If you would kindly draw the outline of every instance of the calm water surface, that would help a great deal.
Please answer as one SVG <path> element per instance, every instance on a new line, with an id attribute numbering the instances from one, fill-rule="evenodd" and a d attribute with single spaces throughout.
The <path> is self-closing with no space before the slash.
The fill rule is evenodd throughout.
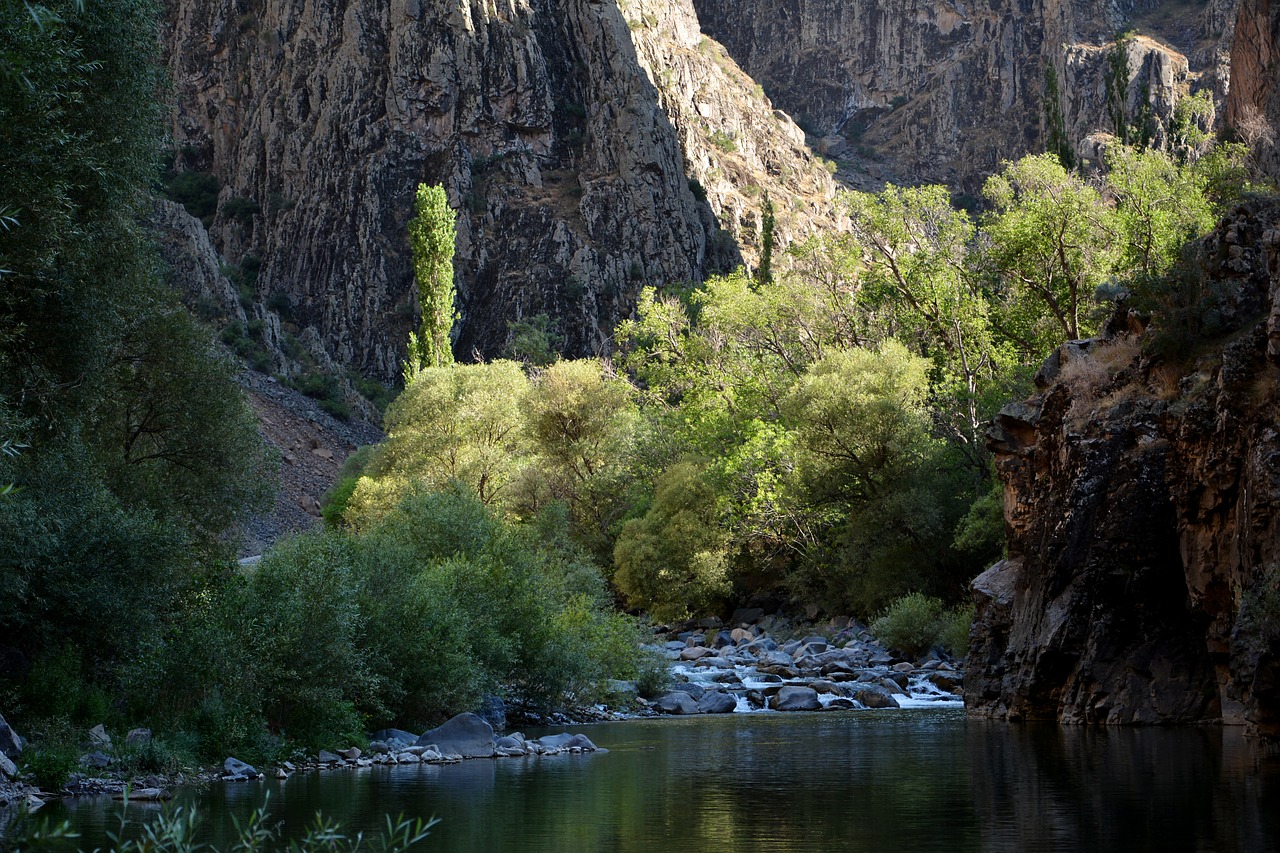
<path id="1" fill-rule="evenodd" d="M 339 820 L 347 830 L 377 831 L 387 812 L 443 819 L 422 849 L 455 853 L 518 851 L 529 853 L 768 851 L 1218 851 L 1280 851 L 1280 760 L 1260 758 L 1238 730 L 1210 728 L 1100 731 L 974 722 L 955 710 L 899 711 L 678 718 L 574 727 L 611 751 L 592 755 L 472 761 L 450 766 L 381 767 L 297 776 L 287 781 L 219 786 L 184 796 L 201 810 L 209 842 L 227 843 L 232 815 L 243 819 L 268 793 L 272 817 L 300 830 L 318 810 Z M 55 820 L 68 815 L 82 833 L 79 845 L 91 849 L 120 819 L 119 803 L 84 801 L 45 809 Z M 127 820 L 144 820 L 155 811 L 149 806 L 129 806 Z"/>

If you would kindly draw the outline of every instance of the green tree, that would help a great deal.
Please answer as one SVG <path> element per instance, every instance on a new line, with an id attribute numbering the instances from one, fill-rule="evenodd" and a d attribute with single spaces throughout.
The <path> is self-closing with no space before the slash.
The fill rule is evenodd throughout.
<path id="1" fill-rule="evenodd" d="M 689 614 L 713 612 L 730 590 L 728 567 L 729 537 L 716 520 L 714 491 L 704 479 L 702 467 L 693 461 L 684 461 L 674 465 L 660 477 L 652 504 L 643 518 L 627 522 L 619 536 L 615 551 L 616 570 L 613 580 L 631 607 L 647 609 L 657 620 L 685 619 Z"/>
<path id="2" fill-rule="evenodd" d="M 450 336 L 456 317 L 453 261 L 456 237 L 456 216 L 450 207 L 443 186 L 419 184 L 415 196 L 415 217 L 409 221 L 409 234 L 421 314 L 421 324 L 418 332 L 410 334 L 405 371 L 406 385 L 422 369 L 453 364 Z"/>
<path id="3" fill-rule="evenodd" d="M 763 199 L 761 211 L 761 240 L 760 261 L 756 276 L 757 283 L 762 287 L 772 283 L 773 279 L 772 261 L 774 249 L 776 224 L 774 207 L 766 191 Z"/>
<path id="4" fill-rule="evenodd" d="M 984 422 L 992 413 L 983 409 L 983 385 L 1002 371 L 1009 356 L 1001 348 L 991 321 L 988 302 L 975 283 L 968 256 L 976 232 L 967 214 L 952 207 L 948 191 L 939 185 L 905 188 L 890 186 L 878 194 L 854 192 L 843 194 L 854 236 L 867 248 L 861 300 L 875 309 L 879 316 L 891 319 L 893 335 L 929 356 L 935 363 L 935 391 L 948 395 L 953 402 L 942 415 L 957 442 L 967 450 L 976 471 L 986 471 Z"/>
<path id="5" fill-rule="evenodd" d="M 357 484 L 348 502 L 348 521 L 362 528 L 394 507 L 407 494 L 415 490 L 438 491 L 453 481 L 461 482 L 488 506 L 501 498 L 514 480 L 528 452 L 521 407 L 530 385 L 519 364 L 508 361 L 497 361 L 486 364 L 463 364 L 422 369 L 386 411 L 385 425 L 388 435 Z"/>
<path id="6" fill-rule="evenodd" d="M 1089 311 L 1095 287 L 1112 277 L 1117 269 L 1119 225 L 1112 210 L 1097 189 L 1075 174 L 1067 172 L 1053 154 L 1026 156 L 987 180 L 983 192 L 993 209 L 983 225 L 987 243 L 988 273 L 992 279 L 1001 334 L 1016 342 L 1026 359 L 1042 358 L 1063 340 L 1088 336 L 1097 326 Z"/>

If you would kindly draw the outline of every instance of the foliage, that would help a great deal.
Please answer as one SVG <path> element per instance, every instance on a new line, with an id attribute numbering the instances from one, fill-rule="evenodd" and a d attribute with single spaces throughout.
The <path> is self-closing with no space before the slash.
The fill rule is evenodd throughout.
<path id="1" fill-rule="evenodd" d="M 756 274 L 756 280 L 762 287 L 773 282 L 772 262 L 775 240 L 775 229 L 776 225 L 774 207 L 766 191 L 762 204 L 761 217 L 760 261 Z"/>
<path id="2" fill-rule="evenodd" d="M 911 593 L 893 601 L 871 626 L 871 630 L 880 641 L 889 647 L 915 657 L 927 651 L 937 643 L 939 626 L 944 609 L 943 601 L 917 593 Z"/>
<path id="3" fill-rule="evenodd" d="M 912 657 L 917 657 L 936 647 L 941 647 L 957 658 L 967 654 L 969 630 L 972 623 L 974 610 L 972 605 L 964 604 L 947 609 L 943 600 L 913 592 L 893 601 L 873 623 L 870 629 L 883 643 Z"/>
<path id="4" fill-rule="evenodd" d="M 421 311 L 421 324 L 417 333 L 411 333 L 405 365 L 406 385 L 421 369 L 442 367 L 453 363 L 450 335 L 456 317 L 454 305 L 455 297 L 453 263 L 456 235 L 455 214 L 450 208 L 443 186 L 419 184 L 415 196 L 415 217 L 409 221 L 410 242 Z"/>
<path id="5" fill-rule="evenodd" d="M 1116 235 L 1119 229 L 1115 213 L 1098 191 L 1079 176 L 1066 171 L 1053 155 L 1026 156 L 987 180 L 983 191 L 993 211 L 983 226 L 989 241 L 988 270 L 999 300 L 999 324 L 1027 355 L 1047 353 L 1063 339 L 1079 339 L 1097 329 L 1097 319 L 1089 312 L 1089 298 L 1116 265 Z"/>
<path id="6" fill-rule="evenodd" d="M 352 836 L 343 834 L 338 824 L 318 813 L 300 838 L 285 840 L 283 823 L 269 823 L 268 801 L 250 814 L 244 825 L 236 824 L 236 837 L 226 853 L 256 853 L 260 851 L 287 851 L 291 853 L 357 853 L 366 849 L 382 853 L 401 853 L 417 847 L 439 821 L 435 818 L 425 821 L 387 815 L 385 828 L 380 835 L 366 840 L 362 832 Z M 109 853 L 195 853 L 207 850 L 218 853 L 217 849 L 195 841 L 200 824 L 196 810 L 170 804 L 135 832 L 126 832 L 123 816 L 119 830 L 107 833 L 110 841 Z M 27 815 L 22 817 L 10 836 L 14 852 L 63 848 L 63 842 L 79 837 L 72 830 L 69 822 L 54 824 Z"/>
<path id="7" fill-rule="evenodd" d="M 697 462 L 686 461 L 674 465 L 659 479 L 652 505 L 643 517 L 626 523 L 618 539 L 615 554 L 617 570 L 613 579 L 631 607 L 647 609 L 658 620 L 684 619 L 691 613 L 712 611 L 729 592 L 727 535 L 718 525 L 714 511 L 715 496 Z"/>
<path id="8" fill-rule="evenodd" d="M 484 364 L 461 364 L 444 367 L 426 367 L 416 373 L 400 396 L 388 407 L 384 422 L 389 437 L 369 462 L 368 473 L 361 477 L 350 499 L 348 520 L 360 527 L 383 513 L 413 488 L 442 489 L 454 480 L 465 484 L 487 505 L 500 498 L 516 478 L 526 441 L 522 423 L 521 403 L 529 392 L 529 382 L 518 364 L 506 360 Z"/>
<path id="9" fill-rule="evenodd" d="M 527 320 L 512 321 L 509 325 L 510 343 L 508 347 L 508 354 L 511 359 L 536 367 L 549 365 L 556 360 L 558 350 L 563 344 L 563 338 L 554 331 L 552 321 L 546 313 L 532 316 Z"/>

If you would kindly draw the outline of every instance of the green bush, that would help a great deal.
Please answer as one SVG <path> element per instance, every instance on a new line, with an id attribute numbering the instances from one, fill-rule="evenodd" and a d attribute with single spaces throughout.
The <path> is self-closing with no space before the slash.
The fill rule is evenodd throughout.
<path id="1" fill-rule="evenodd" d="M 938 644 L 940 624 L 943 615 L 944 605 L 942 600 L 917 593 L 910 593 L 891 603 L 882 614 L 871 624 L 871 632 L 885 645 L 913 657 L 919 656 Z"/>
<path id="2" fill-rule="evenodd" d="M 973 604 L 959 604 L 943 613 L 939 620 L 938 639 L 941 646 L 955 658 L 964 658 L 967 654 L 970 634 L 975 612 Z"/>

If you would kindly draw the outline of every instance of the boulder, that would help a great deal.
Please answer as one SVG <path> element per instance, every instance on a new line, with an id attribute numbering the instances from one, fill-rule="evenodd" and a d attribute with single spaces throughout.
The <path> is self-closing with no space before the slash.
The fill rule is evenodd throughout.
<path id="1" fill-rule="evenodd" d="M 736 709 L 737 703 L 736 698 L 731 694 L 721 691 L 708 691 L 696 702 L 699 713 L 713 714 L 730 713 Z"/>
<path id="2" fill-rule="evenodd" d="M 755 635 L 749 630 L 742 628 L 734 628 L 730 633 L 731 640 L 737 645 L 743 645 L 752 643 L 755 639 Z"/>
<path id="3" fill-rule="evenodd" d="M 581 734 L 560 733 L 553 735 L 545 736 L 539 739 L 538 743 L 546 749 L 556 749 L 565 750 L 580 749 L 584 751 L 597 751 L 597 747 L 589 738 Z"/>
<path id="4" fill-rule="evenodd" d="M 349 747 L 351 748 L 337 750 L 337 754 L 344 759 L 352 761 L 359 759 L 363 753 L 358 747 Z"/>
<path id="5" fill-rule="evenodd" d="M 821 709 L 821 704 L 816 691 L 809 687 L 793 686 L 783 686 L 773 698 L 772 707 L 777 711 L 808 711 Z"/>
<path id="6" fill-rule="evenodd" d="M 679 659 L 683 661 L 695 661 L 701 658 L 716 655 L 713 650 L 704 646 L 689 646 L 680 652 Z"/>
<path id="7" fill-rule="evenodd" d="M 406 745 L 411 745 L 417 743 L 420 735 L 403 730 L 392 728 L 388 728 L 376 732 L 371 735 L 371 741 L 381 741 L 386 742 L 389 746 L 394 740 Z"/>
<path id="8" fill-rule="evenodd" d="M 766 666 L 790 668 L 794 666 L 794 660 L 791 655 L 783 651 L 763 651 L 757 652 L 758 664 Z"/>
<path id="9" fill-rule="evenodd" d="M 112 758 L 99 749 L 82 756 L 79 760 L 79 766 L 91 769 L 104 769 L 110 766 L 112 762 Z"/>
<path id="10" fill-rule="evenodd" d="M 16 766 L 12 760 L 2 752 L 0 752 L 0 778 L 16 778 L 18 772 Z"/>
<path id="11" fill-rule="evenodd" d="M 680 715 L 690 715 L 700 713 L 697 703 L 689 693 L 682 691 L 673 691 L 660 697 L 653 702 L 653 707 L 665 713 Z"/>
<path id="12" fill-rule="evenodd" d="M 491 725 L 476 714 L 467 712 L 454 717 L 442 725 L 423 734 L 418 740 L 416 746 L 434 746 L 444 755 L 456 754 L 467 758 L 490 757 L 494 756 L 494 732 Z"/>
<path id="13" fill-rule="evenodd" d="M 736 609 L 731 618 L 731 624 L 738 625 L 748 625 L 758 623 L 764 616 L 764 611 L 760 608 L 749 608 Z"/>
<path id="14" fill-rule="evenodd" d="M 129 731 L 125 740 L 126 745 L 134 747 L 143 747 L 149 745 L 152 740 L 152 731 L 148 728 L 136 728 Z"/>
<path id="15" fill-rule="evenodd" d="M 679 691 L 686 693 L 696 700 L 700 699 L 707 689 L 697 682 L 686 682 L 680 684 L 674 685 L 672 692 Z"/>
<path id="16" fill-rule="evenodd" d="M 957 673 L 951 671 L 939 670 L 935 670 L 928 673 L 925 679 L 944 691 L 951 692 L 957 692 L 963 682 L 963 677 Z"/>
<path id="17" fill-rule="evenodd" d="M 110 749 L 112 745 L 111 737 L 106 733 L 103 724 L 99 724 L 90 729 L 89 734 L 89 741 L 92 746 L 103 749 Z"/>
<path id="18" fill-rule="evenodd" d="M 224 760 L 223 769 L 225 774 L 235 776 L 239 776 L 247 778 L 256 778 L 259 774 L 258 770 L 252 766 L 233 757 L 229 757 Z"/>
<path id="19" fill-rule="evenodd" d="M 853 700 L 843 697 L 839 697 L 832 700 L 825 706 L 825 710 L 852 710 L 858 707 Z"/>
<path id="20" fill-rule="evenodd" d="M 0 753 L 10 758 L 15 758 L 22 752 L 24 745 L 22 738 L 8 725 L 4 718 L 0 714 Z"/>
<path id="21" fill-rule="evenodd" d="M 342 759 L 341 756 L 328 750 L 321 750 L 318 755 L 317 759 L 320 763 L 327 764 L 339 763 Z"/>
<path id="22" fill-rule="evenodd" d="M 736 642 L 731 632 L 723 630 L 719 630 L 711 644 L 715 649 L 722 649 L 728 647 L 735 646 Z"/>
<path id="23" fill-rule="evenodd" d="M 867 686 L 854 692 L 854 698 L 868 708 L 899 708 L 899 704 L 893 696 L 883 687 L 875 686 Z"/>

